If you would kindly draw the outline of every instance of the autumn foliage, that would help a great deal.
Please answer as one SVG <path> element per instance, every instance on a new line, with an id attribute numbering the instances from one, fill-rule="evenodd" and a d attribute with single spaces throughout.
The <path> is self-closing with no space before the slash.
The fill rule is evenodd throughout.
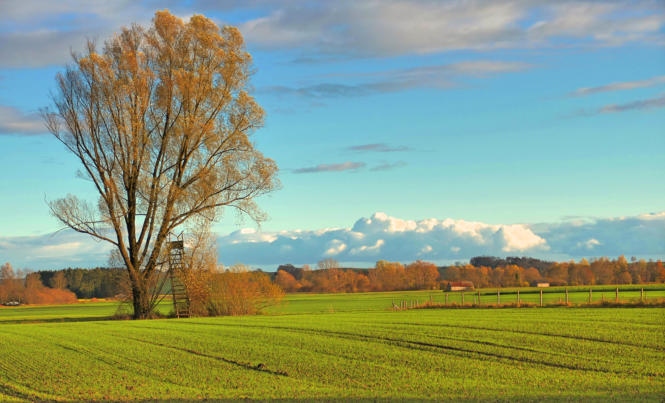
<path id="1" fill-rule="evenodd" d="M 375 268 L 364 271 L 351 269 L 340 269 L 338 263 L 331 264 L 330 260 L 318 266 L 325 267 L 318 270 L 311 270 L 307 267 L 301 269 L 297 268 L 290 269 L 286 268 L 277 271 L 274 282 L 287 292 L 344 292 L 349 293 L 375 291 L 410 290 L 435 289 L 439 286 L 439 274 L 436 266 L 432 263 L 417 261 L 406 266 L 396 262 L 379 261 Z"/>
<path id="2" fill-rule="evenodd" d="M 217 270 L 213 268 L 206 268 L 195 271 L 188 270 L 183 273 L 181 278 L 186 286 L 190 307 L 190 315 L 195 316 L 246 315 L 262 313 L 265 308 L 279 303 L 284 295 L 283 289 L 278 285 L 272 282 L 269 275 L 263 272 L 249 271 L 244 265 L 236 265 L 227 270 Z"/>
<path id="3" fill-rule="evenodd" d="M 214 238 L 210 232 L 209 222 L 201 221 L 193 228 L 192 235 L 188 241 L 189 246 L 185 251 L 183 268 L 176 274 L 181 283 L 185 286 L 189 303 L 190 315 L 197 316 L 242 315 L 261 313 L 265 308 L 279 303 L 284 295 L 283 289 L 278 285 L 272 282 L 268 274 L 257 271 L 251 271 L 241 263 L 226 269 L 217 266 L 217 252 Z"/>
<path id="4" fill-rule="evenodd" d="M 18 302 L 24 304 L 64 304 L 77 302 L 76 295 L 70 291 L 63 288 L 53 288 L 45 287 L 42 283 L 39 274 L 35 273 L 31 273 L 25 274 L 19 271 L 15 271 L 10 263 L 4 263 L 0 269 L 0 304 L 11 302 Z M 63 284 L 60 281 L 58 285 Z"/>
<path id="5" fill-rule="evenodd" d="M 214 316 L 221 315 L 241 315 L 261 313 L 266 308 L 280 302 L 284 294 L 282 288 L 272 282 L 269 275 L 263 272 L 249 271 L 244 265 L 235 265 L 229 270 L 212 274 L 210 286 L 210 295 L 206 305 L 208 315 Z"/>
<path id="6" fill-rule="evenodd" d="M 533 286 L 538 282 L 547 282 L 554 286 L 660 283 L 665 282 L 665 269 L 661 261 L 652 261 L 636 260 L 630 263 L 621 255 L 616 261 L 605 258 L 594 259 L 590 262 L 585 259 L 575 262 L 548 263 L 544 268 L 524 267 L 513 264 L 508 264 L 494 267 L 481 265 L 475 266 L 471 264 L 439 267 L 429 262 L 417 261 L 407 265 L 396 262 L 378 261 L 373 269 L 342 269 L 328 261 L 317 270 L 310 270 L 308 266 L 297 268 L 290 265 L 280 266 L 274 278 L 274 282 L 287 292 L 357 292 L 444 289 L 449 282 L 470 281 L 476 288 Z"/>
<path id="7" fill-rule="evenodd" d="M 225 207 L 259 222 L 266 218 L 253 199 L 279 187 L 276 164 L 255 148 L 250 135 L 263 124 L 264 112 L 251 95 L 252 59 L 237 28 L 217 26 L 213 21 L 201 15 L 194 15 L 185 21 L 165 10 L 156 12 L 150 26 L 131 25 L 111 37 L 99 49 L 91 39 L 82 53 L 73 55 L 72 63 L 56 77 L 56 85 L 52 96 L 53 108 L 42 111 L 48 129 L 83 165 L 82 171 L 100 195 L 93 204 L 71 195 L 48 203 L 52 213 L 64 226 L 111 244 L 128 275 L 135 319 L 151 317 L 160 297 L 158 283 L 169 234 L 180 232 L 187 223 L 201 218 L 213 222 Z"/>
<path id="8" fill-rule="evenodd" d="M 651 262 L 640 260 L 629 263 L 623 255 L 613 261 L 604 257 L 590 261 L 582 259 L 578 262 L 554 262 L 542 271 L 532 268 L 525 268 L 514 265 L 501 266 L 493 268 L 485 266 L 480 267 L 469 265 L 447 267 L 442 269 L 442 281 L 472 281 L 476 287 L 511 287 L 528 286 L 540 281 L 547 282 L 554 286 L 565 286 L 622 284 L 665 283 L 665 269 L 661 261 Z"/>

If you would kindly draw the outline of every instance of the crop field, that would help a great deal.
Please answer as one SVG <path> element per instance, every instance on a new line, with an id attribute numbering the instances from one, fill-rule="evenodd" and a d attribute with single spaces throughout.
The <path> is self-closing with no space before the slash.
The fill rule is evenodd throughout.
<path id="1" fill-rule="evenodd" d="M 339 313 L 344 312 L 385 311 L 401 301 L 423 303 L 429 301 L 443 303 L 447 293 L 449 303 L 461 303 L 462 297 L 461 292 L 423 291 L 396 291 L 394 292 L 377 292 L 346 294 L 342 293 L 332 294 L 312 294 L 306 293 L 288 294 L 281 305 L 271 307 L 267 310 L 268 314 Z M 81 304 L 53 306 L 24 306 L 9 308 L 0 307 L 0 323 L 63 322 L 97 320 L 112 317 L 119 309 L 119 304 L 115 302 L 87 302 Z M 643 287 L 645 299 L 665 298 L 665 287 L 661 285 L 648 285 L 644 286 L 620 286 L 620 301 L 639 301 Z M 592 286 L 592 301 L 597 302 L 602 300 L 615 301 L 615 286 Z M 574 304 L 583 304 L 588 302 L 589 294 L 588 287 L 569 287 L 569 303 Z M 545 304 L 565 301 L 564 288 L 557 288 L 544 289 L 543 300 Z M 539 289 L 523 287 L 520 291 L 520 301 L 534 304 L 539 302 Z M 495 304 L 497 300 L 497 289 L 481 289 L 480 303 L 485 304 Z M 512 303 L 517 301 L 516 289 L 500 289 L 500 303 Z M 172 310 L 170 299 L 166 298 L 160 306 L 160 312 L 167 316 Z M 474 303 L 478 291 L 464 292 L 465 303 Z M 126 313 L 131 307 L 124 305 L 121 310 Z"/>
<path id="2" fill-rule="evenodd" d="M 390 301 L 417 293 L 384 293 L 374 294 L 292 295 L 288 304 L 275 308 L 290 314 L 235 317 L 122 321 L 98 320 L 116 311 L 113 303 L 92 303 L 67 306 L 0 308 L 0 400 L 129 400 L 152 399 L 194 400 L 236 398 L 325 399 L 485 399 L 505 401 L 526 400 L 661 400 L 665 393 L 665 308 L 600 308 L 453 309 L 390 311 Z M 430 294 L 418 293 L 421 300 Z"/>

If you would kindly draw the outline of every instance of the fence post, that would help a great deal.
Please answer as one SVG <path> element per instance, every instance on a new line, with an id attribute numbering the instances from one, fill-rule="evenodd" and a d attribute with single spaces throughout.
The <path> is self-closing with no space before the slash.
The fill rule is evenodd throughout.
<path id="1" fill-rule="evenodd" d="M 480 290 L 478 290 L 478 305 L 482 304 L 481 303 L 481 297 Z"/>
<path id="2" fill-rule="evenodd" d="M 497 304 L 500 304 L 500 289 L 497 289 Z"/>
<path id="3" fill-rule="evenodd" d="M 445 296 L 445 305 L 448 305 L 448 293 L 446 293 Z"/>
<path id="4" fill-rule="evenodd" d="M 589 292 L 589 301 L 587 302 L 591 303 L 592 301 L 592 290 L 590 287 Z"/>
<path id="5" fill-rule="evenodd" d="M 643 301 L 644 297 L 644 288 L 641 288 L 641 292 L 640 301 Z"/>
<path id="6" fill-rule="evenodd" d="M 568 289 L 566 287 L 565 292 L 565 302 L 567 306 L 569 303 Z"/>
<path id="7" fill-rule="evenodd" d="M 433 301 L 433 298 L 431 294 L 429 295 L 429 299 L 430 305 Z"/>
<path id="8" fill-rule="evenodd" d="M 619 300 L 619 289 L 617 286 L 615 296 L 615 302 L 618 302 Z"/>
<path id="9" fill-rule="evenodd" d="M 541 287 L 540 292 L 540 305 L 542 308 L 543 304 L 543 291 Z"/>
<path id="10" fill-rule="evenodd" d="M 465 302 L 464 301 L 464 293 L 465 292 L 461 291 L 461 302 L 463 306 Z"/>

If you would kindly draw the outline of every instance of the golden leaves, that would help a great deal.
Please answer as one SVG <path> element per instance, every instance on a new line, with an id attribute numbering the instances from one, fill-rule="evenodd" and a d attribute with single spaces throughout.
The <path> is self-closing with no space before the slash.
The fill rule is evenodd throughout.
<path id="1" fill-rule="evenodd" d="M 45 115 L 53 134 L 78 157 L 101 196 L 96 216 L 79 204 L 63 203 L 51 205 L 55 215 L 70 227 L 116 244 L 133 278 L 143 278 L 136 273 L 145 273 L 148 278 L 158 264 L 165 234 L 198 217 L 214 217 L 222 207 L 232 207 L 258 221 L 264 218 L 253 199 L 278 187 L 276 164 L 255 149 L 249 137 L 263 122 L 264 111 L 247 92 L 251 60 L 239 31 L 232 27 L 220 28 L 204 16 L 196 15 L 186 22 L 164 10 L 156 13 L 151 27 L 145 29 L 134 24 L 108 40 L 100 53 L 90 41 L 85 54 L 74 58 L 74 63 L 65 74 L 57 76 L 59 86 L 54 102 L 58 113 Z M 113 227 L 118 242 L 104 237 L 88 222 L 107 223 Z M 65 130 L 60 130 L 59 120 L 63 121 Z"/>

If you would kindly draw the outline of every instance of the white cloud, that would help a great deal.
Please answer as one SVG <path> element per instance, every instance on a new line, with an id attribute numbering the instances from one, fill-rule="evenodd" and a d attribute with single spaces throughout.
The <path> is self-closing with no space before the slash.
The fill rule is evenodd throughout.
<path id="1" fill-rule="evenodd" d="M 365 245 L 355 248 L 351 249 L 350 254 L 353 255 L 364 255 L 366 256 L 372 254 L 376 255 L 380 252 L 381 248 L 386 242 L 382 239 L 378 239 L 374 245 L 369 246 Z"/>
<path id="2" fill-rule="evenodd" d="M 10 134 L 29 135 L 42 134 L 47 133 L 46 127 L 38 113 L 24 113 L 14 107 L 4 106 L 0 105 L 0 135 Z"/>
<path id="3" fill-rule="evenodd" d="M 293 1 L 274 2 L 260 1 L 191 1 L 166 0 L 159 2 L 159 8 L 167 8 L 177 15 L 186 17 L 195 12 L 210 15 L 225 15 L 236 10 L 253 17 L 238 23 L 250 46 L 271 49 L 298 49 L 311 58 L 370 56 L 396 56 L 408 54 L 427 54 L 458 50 L 483 50 L 570 45 L 576 40 L 582 45 L 605 46 L 619 46 L 629 43 L 662 42 L 665 19 L 662 2 L 649 0 L 605 2 L 576 0 L 545 2 L 537 0 L 456 1 L 424 0 L 367 0 L 361 2 L 350 0 L 307 2 Z M 6 67 L 33 67 L 66 63 L 69 59 L 69 48 L 81 49 L 86 38 L 102 39 L 133 22 L 146 25 L 152 17 L 156 7 L 153 1 L 131 1 L 37 0 L 33 1 L 3 0 L 0 4 L 0 14 L 4 28 L 0 36 L 0 65 Z"/>
<path id="4" fill-rule="evenodd" d="M 300 168 L 292 171 L 297 174 L 312 173 L 329 172 L 352 171 L 356 171 L 362 168 L 366 165 L 364 162 L 356 162 L 348 161 L 343 163 L 327 164 L 320 164 L 316 166 Z"/>
<path id="5" fill-rule="evenodd" d="M 584 247 L 585 248 L 589 250 L 591 250 L 596 246 L 600 245 L 600 243 L 597 239 L 593 238 L 590 238 L 590 239 L 584 242 L 578 242 L 577 245 L 580 248 Z"/>
<path id="6" fill-rule="evenodd" d="M 263 92 L 281 95 L 292 95 L 317 99 L 324 98 L 349 97 L 364 96 L 383 93 L 390 93 L 414 89 L 436 89 L 440 90 L 458 87 L 468 78 L 486 78 L 501 74 L 520 72 L 535 67 L 523 62 L 492 60 L 473 60 L 442 65 L 434 65 L 365 73 L 333 74 L 326 76 L 331 79 L 342 79 L 342 82 L 324 82 L 292 88 L 280 85 L 261 88 Z M 391 148 L 382 143 L 363 145 L 349 148 L 354 151 L 406 151 L 408 148 Z"/>
<path id="7" fill-rule="evenodd" d="M 585 87 L 577 89 L 573 94 L 574 95 L 582 96 L 605 92 L 620 91 L 657 86 L 658 85 L 665 84 L 665 75 L 663 76 L 658 76 L 643 80 L 631 81 L 616 82 L 600 86 L 592 87 Z"/>
<path id="8" fill-rule="evenodd" d="M 347 248 L 347 245 L 343 242 L 339 240 L 335 239 L 329 243 L 329 247 L 324 253 L 325 256 L 334 256 L 338 255 L 342 252 Z"/>
<path id="9" fill-rule="evenodd" d="M 665 95 L 661 95 L 656 97 L 645 99 L 635 101 L 621 104 L 615 104 L 607 105 L 598 110 L 599 113 L 615 113 L 636 110 L 645 110 L 652 109 L 661 108 L 665 107 Z"/>
<path id="10" fill-rule="evenodd" d="M 18 0 L 3 0 L 0 4 L 0 14 L 5 28 L 0 35 L 0 67 L 39 67 L 47 65 L 62 64 L 71 61 L 70 50 L 82 50 L 87 38 L 102 40 L 121 28 L 135 22 L 144 24 L 150 21 L 155 10 L 151 7 L 134 1 L 122 0 L 107 2 L 92 2 L 81 0 L 66 0 L 56 1 L 40 0 L 27 2 Z"/>
<path id="11" fill-rule="evenodd" d="M 533 231 L 522 225 L 505 225 L 496 232 L 496 234 L 502 237 L 505 244 L 502 249 L 505 252 L 520 252 L 539 247 L 546 248 L 546 240 L 533 233 Z"/>
<path id="12" fill-rule="evenodd" d="M 578 220 L 546 224 L 490 224 L 449 218 L 441 219 L 408 220 L 390 216 L 384 213 L 375 213 L 371 217 L 358 219 L 351 228 L 328 228 L 316 230 L 304 230 L 265 232 L 249 228 L 218 236 L 219 261 L 227 265 L 240 262 L 271 269 L 282 263 L 314 263 L 326 257 L 332 257 L 341 262 L 354 262 L 369 265 L 380 259 L 407 262 L 420 258 L 443 263 L 484 255 L 506 256 L 515 255 L 564 260 L 584 257 L 625 255 L 652 258 L 665 258 L 665 212 L 635 216 L 588 220 Z M 0 237 L 0 261 L 9 261 L 17 267 L 28 267 L 36 269 L 75 266 L 91 267 L 106 264 L 110 247 L 104 243 L 99 243 L 86 236 L 69 231 L 63 231 L 53 234 L 29 237 Z"/>
<path id="13" fill-rule="evenodd" d="M 248 244 L 233 244 L 235 238 L 231 236 L 220 236 L 218 240 L 222 258 L 227 263 L 242 261 L 253 264 L 275 266 L 280 263 L 315 262 L 327 256 L 333 256 L 340 261 L 372 263 L 379 259 L 395 260 L 406 262 L 421 258 L 439 262 L 464 259 L 479 255 L 527 255 L 545 258 L 562 259 L 596 256 L 617 256 L 621 254 L 651 257 L 665 255 L 665 213 L 639 215 L 641 216 L 533 225 L 519 224 L 490 224 L 449 218 L 441 219 L 408 220 L 390 216 L 379 212 L 370 217 L 357 220 L 351 228 L 338 228 L 315 231 L 288 231 L 274 234 L 278 238 L 271 242 Z M 282 249 L 282 245 L 292 245 L 288 252 Z"/>
<path id="14" fill-rule="evenodd" d="M 419 255 L 425 255 L 431 252 L 433 249 L 431 245 L 425 245 L 420 251 Z"/>
<path id="15" fill-rule="evenodd" d="M 109 244 L 102 242 L 98 242 L 89 237 L 70 230 L 64 230 L 56 233 L 36 236 L 4 237 L 0 236 L 0 260 L 10 262 L 16 267 L 34 269 L 53 269 L 69 267 L 87 267 L 106 266 L 111 248 Z"/>
<path id="16" fill-rule="evenodd" d="M 510 0 L 479 2 L 381 0 L 357 2 L 349 1 L 322 2 L 306 8 L 299 3 L 285 3 L 267 16 L 262 16 L 241 25 L 241 29 L 249 41 L 270 48 L 302 46 L 326 54 L 381 55 L 424 54 L 463 49 L 482 50 L 502 48 L 527 48 L 537 46 L 557 46 L 560 39 L 570 45 L 570 39 L 603 46 L 616 46 L 631 42 L 662 40 L 661 29 L 665 23 L 661 4 L 650 1 L 620 2 L 566 1 L 551 2 Z"/>

